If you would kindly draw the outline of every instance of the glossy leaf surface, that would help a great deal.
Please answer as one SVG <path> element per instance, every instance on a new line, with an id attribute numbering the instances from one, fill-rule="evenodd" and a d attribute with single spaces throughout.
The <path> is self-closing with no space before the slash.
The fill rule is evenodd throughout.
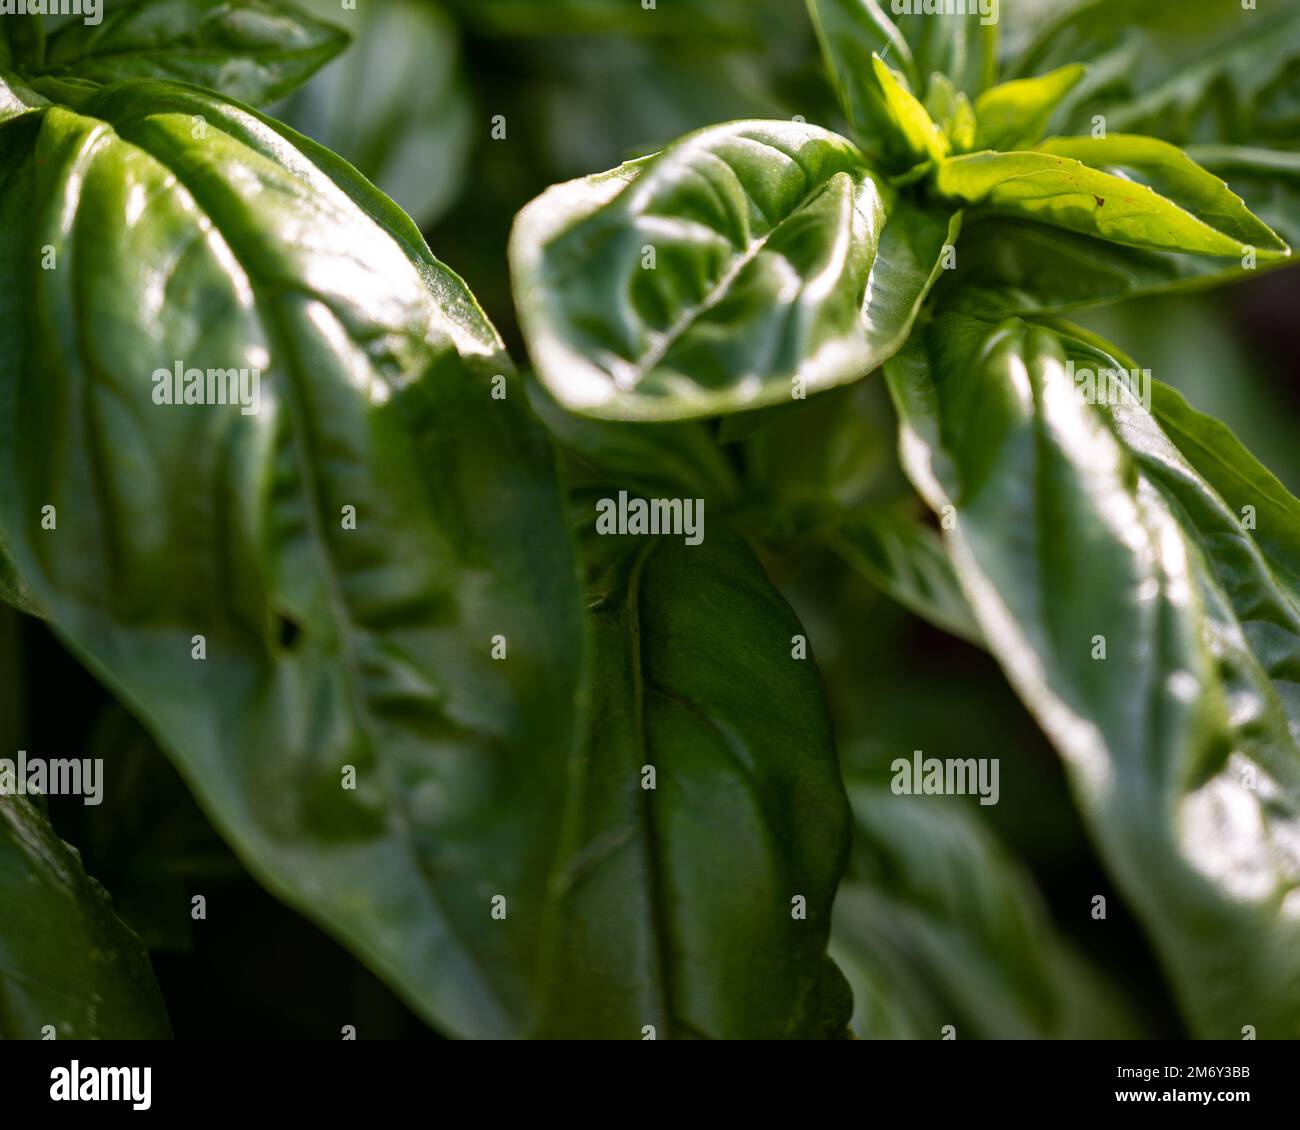
<path id="1" fill-rule="evenodd" d="M 938 270 L 942 248 L 955 230 L 953 212 L 910 206 L 868 172 L 852 144 L 819 128 L 794 123 L 739 122 L 690 134 L 660 154 L 604 174 L 551 188 L 521 213 L 512 238 L 511 257 L 516 300 L 532 360 L 552 395 L 570 410 L 612 419 L 668 420 L 715 414 L 779 403 L 860 378 L 900 347 Z"/>
<path id="2" fill-rule="evenodd" d="M 1300 853 L 1300 756 L 1286 707 L 1291 696 L 1276 648 L 1290 645 L 1294 613 L 1262 568 L 1252 539 L 1210 485 L 1193 473 L 1139 403 L 1118 393 L 1115 407 L 1086 403 L 1066 365 L 1097 366 L 1102 355 L 1047 328 L 947 316 L 886 368 L 902 421 L 901 452 L 910 476 L 934 508 L 954 505 L 958 519 L 949 550 L 988 645 L 1065 760 L 1076 799 L 1111 871 L 1153 938 L 1195 1033 L 1234 1039 L 1250 1024 L 1264 1037 L 1293 1038 L 1300 1033 Z"/>
<path id="3" fill-rule="evenodd" d="M 501 345 L 461 281 L 432 257 L 411 222 L 339 160 L 217 96 L 142 80 L 95 92 L 42 82 L 52 94 L 80 98 L 76 109 L 56 105 L 2 125 L 0 244 L 0 527 L 19 568 L 63 641 L 149 726 L 247 866 L 266 886 L 344 941 L 434 1024 L 455 1035 L 519 1035 L 533 1017 L 535 964 L 573 740 L 581 623 L 576 571 L 548 448 L 517 384 L 500 400 Z M 156 370 L 260 370 L 260 404 L 158 404 Z M 508 919 L 493 920 L 494 896 L 506 899 Z M 57 528 L 41 527 L 44 506 L 56 507 Z M 498 636 L 509 657 L 491 657 Z M 47 245 L 56 267 L 41 269 Z"/>

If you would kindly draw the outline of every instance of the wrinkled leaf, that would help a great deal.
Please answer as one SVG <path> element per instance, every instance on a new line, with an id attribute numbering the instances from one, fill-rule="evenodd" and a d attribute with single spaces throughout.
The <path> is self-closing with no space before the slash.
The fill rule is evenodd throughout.
<path id="1" fill-rule="evenodd" d="M 1008 81 L 991 88 L 980 95 L 975 105 L 977 126 L 974 149 L 1017 150 L 1030 148 L 1043 136 L 1054 109 L 1085 74 L 1086 68 L 1080 64 L 1073 64 L 1034 78 Z"/>
<path id="2" fill-rule="evenodd" d="M 811 125 L 743 121 L 690 134 L 657 156 L 551 189 L 521 212 L 511 240 L 512 272 L 520 320 L 537 372 L 553 396 L 570 410 L 611 419 L 667 420 L 729 412 L 783 402 L 862 377 L 901 345 L 939 269 L 942 248 L 956 230 L 952 213 L 913 207 L 871 175 L 850 143 Z"/>
<path id="3" fill-rule="evenodd" d="M 1012 321 L 998 326 L 954 315 L 941 318 L 885 370 L 902 421 L 901 452 L 912 479 L 933 507 L 955 506 L 958 522 L 949 544 L 960 580 L 991 650 L 1064 758 L 1074 793 L 1107 864 L 1158 948 L 1192 1030 L 1202 1037 L 1239 1038 L 1246 1024 L 1266 1039 L 1300 1035 L 1300 754 L 1285 706 L 1291 696 L 1273 659 L 1282 640 L 1291 649 L 1294 615 L 1262 568 L 1251 538 L 1213 490 L 1185 466 L 1154 420 L 1130 397 L 1112 410 L 1085 402 L 1067 368 L 1067 344 L 1052 330 Z M 1074 344 L 1070 358 L 1085 366 L 1098 357 Z"/>
<path id="4" fill-rule="evenodd" d="M 555 1037 L 612 1036 L 640 1039 L 644 1025 L 655 1025 L 657 1037 L 807 1038 L 842 1034 L 850 1006 L 842 977 L 826 956 L 832 898 L 848 847 L 848 815 L 818 674 L 811 659 L 792 659 L 792 638 L 803 630 L 742 540 L 712 529 L 696 547 L 676 537 L 590 537 L 586 540 L 593 636 L 586 754 L 572 767 L 566 865 L 557 873 L 545 968 L 552 989 L 538 1034 Z M 655 768 L 654 789 L 644 788 L 646 766 Z M 806 919 L 793 914 L 797 897 L 806 900 Z M 596 513 L 588 509 L 581 519 L 589 532 Z"/>
<path id="5" fill-rule="evenodd" d="M 955 157 L 940 163 L 935 176 L 935 188 L 942 196 L 959 203 L 985 206 L 989 212 L 1037 221 L 1132 247 L 1240 258 L 1253 246 L 1261 259 L 1286 255 L 1286 246 L 1262 225 L 1221 183 L 1178 153 L 1181 163 L 1140 143 L 1149 139 L 1114 138 L 1112 142 L 1083 139 L 1055 139 L 1034 152 L 984 153 Z M 1087 152 L 1097 157 L 1140 153 L 1129 165 L 1159 185 L 1175 190 L 1178 200 L 1168 198 L 1146 183 L 1087 165 L 1070 154 Z M 1254 238 L 1248 243 L 1239 237 L 1247 230 Z M 1188 209 L 1206 209 L 1205 217 Z"/>
<path id="6" fill-rule="evenodd" d="M 273 101 L 305 82 L 319 68 L 348 46 L 348 34 L 332 24 L 319 21 L 286 0 L 136 0 L 130 3 L 107 3 L 100 23 L 92 25 L 80 20 L 69 21 L 50 37 L 42 69 L 49 74 L 74 76 L 105 83 L 131 78 L 165 78 L 193 83 L 256 105 Z"/>
<path id="7" fill-rule="evenodd" d="M 42 812 L 22 796 L 0 796 L 0 995 L 0 1040 L 40 1040 L 46 1038 L 45 1028 L 52 1027 L 58 1040 L 154 1040 L 171 1038 L 166 1012 L 143 945 L 115 915 L 108 895 L 96 881 L 85 874 L 77 852 L 59 839 Z"/>
<path id="8" fill-rule="evenodd" d="M 270 890 L 329 930 L 385 978 L 426 1018 L 453 1035 L 504 1036 L 525 1032 L 536 1001 L 534 973 L 571 749 L 581 623 L 576 571 L 549 450 L 516 384 L 499 400 L 500 343 L 461 281 L 433 258 L 410 221 L 338 159 L 218 97 L 151 81 L 130 81 L 6 124 L 0 173 L 0 415 L 0 529 L 56 632 L 159 739 L 239 857 Z M 154 372 L 182 367 L 261 370 L 260 412 L 246 415 L 237 405 L 158 405 Z M 57 530 L 40 528 L 42 506 L 56 506 Z M 41 270 L 42 246 L 54 247 L 58 269 Z M 506 898 L 508 919 L 492 920 L 493 896 Z M 491 658 L 496 636 L 508 643 L 507 659 Z"/>
<path id="9" fill-rule="evenodd" d="M 942 1039 L 945 1026 L 954 1026 L 956 1039 L 1133 1039 L 1137 1028 L 1113 989 L 1068 946 L 1055 929 L 1029 875 L 961 804 L 938 798 L 895 795 L 885 786 L 858 782 L 849 787 L 856 829 L 851 873 L 836 897 L 831 951 L 854 988 L 853 1033 L 865 1039 Z"/>

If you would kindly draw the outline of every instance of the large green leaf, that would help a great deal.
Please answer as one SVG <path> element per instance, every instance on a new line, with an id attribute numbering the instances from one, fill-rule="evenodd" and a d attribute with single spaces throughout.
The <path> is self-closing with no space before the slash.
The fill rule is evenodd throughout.
<path id="1" fill-rule="evenodd" d="M 826 956 L 832 900 L 848 847 L 847 810 L 818 673 L 811 658 L 793 658 L 799 623 L 741 539 L 712 528 L 698 546 L 675 537 L 595 536 L 586 539 L 594 646 L 589 666 L 588 743 L 571 776 L 566 865 L 558 872 L 546 965 L 551 992 L 539 1032 L 548 1036 L 642 1036 L 643 1026 L 654 1025 L 657 1037 L 804 1038 L 843 1034 L 850 1006 L 842 977 Z M 644 788 L 646 766 L 655 768 L 654 789 Z M 592 508 L 580 518 L 588 532 L 596 516 Z"/>
<path id="2" fill-rule="evenodd" d="M 300 85 L 348 45 L 348 34 L 331 24 L 316 19 L 286 0 L 133 0 L 127 3 L 109 3 L 98 24 L 72 19 L 50 37 L 41 70 L 54 75 L 71 75 L 103 83 L 132 78 L 167 78 L 190 82 L 257 105 L 272 101 Z"/>
<path id="3" fill-rule="evenodd" d="M 1020 865 L 958 801 L 894 794 L 884 785 L 856 782 L 849 789 L 856 830 L 850 876 L 841 887 L 835 902 L 832 953 L 854 989 L 853 1033 L 867 1039 L 941 1039 L 948 1025 L 957 1039 L 1044 1039 L 1133 1038 L 1137 1027 L 1112 988 L 1069 948 L 1053 926 L 1032 880 Z"/>
<path id="4" fill-rule="evenodd" d="M 987 315 L 1059 311 L 1116 301 L 1140 295 L 1214 286 L 1294 262 L 1287 258 L 1230 261 L 1121 246 L 1102 239 L 1033 222 L 999 217 L 966 217 L 956 270 L 946 274 L 937 288 L 936 301 Z M 1300 243 L 1300 155 L 1230 147 L 1196 148 L 1188 154 L 1204 168 L 1230 182 L 1233 192 L 1240 192 L 1250 210 L 1292 247 Z"/>
<path id="5" fill-rule="evenodd" d="M 455 26 L 446 14 L 424 0 L 385 0 L 350 11 L 341 10 L 337 0 L 310 0 L 313 14 L 346 23 L 354 44 L 272 114 L 344 157 L 424 227 L 437 220 L 463 186 L 471 142 L 472 108 L 460 69 L 460 50 Z"/>
<path id="6" fill-rule="evenodd" d="M 1262 0 L 1248 7 L 1239 0 L 1095 0 L 1058 6 L 1058 17 L 1042 26 L 1032 44 L 1012 65 L 1011 74 L 1021 78 L 1074 62 L 1089 62 L 1089 73 L 1062 106 L 1053 127 L 1067 133 L 1089 131 L 1099 114 L 1109 130 L 1149 134 L 1177 143 L 1246 143 L 1294 142 L 1300 135 L 1300 8 L 1286 0 Z"/>
<path id="7" fill-rule="evenodd" d="M 940 267 L 942 248 L 957 230 L 952 210 L 924 210 L 900 198 L 866 169 L 852 144 L 818 127 L 793 123 L 739 122 L 691 133 L 655 157 L 552 188 L 522 211 L 511 240 L 512 273 L 520 319 L 537 372 L 557 400 L 572 410 L 614 419 L 667 420 L 722 413 L 777 403 L 860 378 L 900 347 Z"/>
<path id="8" fill-rule="evenodd" d="M 951 158 L 938 165 L 933 184 L 940 195 L 962 204 L 983 206 L 990 212 L 1041 222 L 1132 247 L 1242 259 L 1251 247 L 1261 259 L 1286 256 L 1288 249 L 1219 179 L 1201 169 L 1172 146 L 1145 138 L 1115 137 L 1108 139 L 1051 139 L 1032 152 L 981 153 Z M 1094 167 L 1103 163 L 1117 171 Z"/>
<path id="9" fill-rule="evenodd" d="M 998 326 L 953 314 L 939 319 L 885 370 L 902 420 L 901 452 L 913 481 L 936 509 L 953 506 L 958 518 L 949 549 L 988 645 L 1065 759 L 1074 792 L 1107 863 L 1160 950 L 1192 1029 L 1201 1036 L 1237 1039 L 1249 1024 L 1264 1038 L 1300 1036 L 1300 755 L 1287 714 L 1289 671 L 1274 659 L 1284 639 L 1290 650 L 1294 614 L 1241 522 L 1208 483 L 1195 474 L 1137 401 L 1121 396 L 1115 408 L 1086 403 L 1066 364 L 1097 365 L 1100 354 L 1051 330 L 1013 321 Z"/>
<path id="10" fill-rule="evenodd" d="M 85 874 L 76 851 L 60 840 L 41 811 L 23 796 L 0 796 L 0 981 L 0 1039 L 43 1040 L 51 1027 L 57 1040 L 97 1040 L 168 1039 L 171 1034 L 166 1012 L 143 945 L 114 913 L 108 895 L 96 881 Z"/>
<path id="11" fill-rule="evenodd" d="M 526 1032 L 536 1000 L 534 974 L 571 755 L 581 633 L 579 584 L 549 449 L 508 369 L 497 338 L 461 281 L 432 257 L 409 220 L 338 159 L 220 98 L 154 81 L 128 81 L 96 92 L 42 81 L 42 89 L 78 102 L 26 114 L 0 125 L 0 524 L 19 569 L 62 639 L 157 736 L 242 860 L 270 889 L 349 945 L 432 1022 L 459 1036 L 504 1036 Z M 261 412 L 245 415 L 238 406 L 155 404 L 154 371 L 182 367 L 261 370 Z M 41 528 L 44 506 L 56 507 L 57 529 Z M 507 919 L 493 919 L 494 896 L 506 898 Z M 206 659 L 194 660 L 195 636 L 204 636 Z"/>
<path id="12" fill-rule="evenodd" d="M 1300 734 L 1300 568 L 1300 503 L 1241 443 L 1224 424 L 1193 409 L 1178 391 L 1153 381 L 1150 414 L 1125 403 L 1111 410 L 1119 437 L 1129 446 L 1142 470 L 1179 508 L 1183 523 L 1195 531 L 1211 568 L 1236 612 L 1246 638 L 1277 693 L 1293 735 Z M 1136 363 L 1086 331 L 1060 323 L 1052 325 L 1065 339 L 1071 356 L 1092 366 L 1133 371 Z M 1288 769 L 1284 764 L 1276 771 L 1285 779 Z M 1277 751 L 1260 749 L 1263 758 Z"/>

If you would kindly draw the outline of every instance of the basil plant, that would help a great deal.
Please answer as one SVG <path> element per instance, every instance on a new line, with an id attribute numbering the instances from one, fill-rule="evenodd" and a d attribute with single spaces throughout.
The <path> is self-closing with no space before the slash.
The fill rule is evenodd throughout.
<path id="1" fill-rule="evenodd" d="M 795 613 L 801 568 L 826 550 L 867 587 L 990 657 L 1059 755 L 1071 809 L 1154 959 L 1187 1033 L 1207 1038 L 1300 1036 L 1300 502 L 1222 425 L 1068 314 L 1093 305 L 1253 278 L 1285 265 L 1300 231 L 1299 9 L 1278 0 L 987 2 L 953 14 L 886 0 L 807 0 L 829 94 L 821 115 L 711 124 L 615 168 L 550 188 L 518 213 L 507 256 L 522 348 L 512 357 L 475 297 L 401 209 L 342 157 L 266 113 L 348 45 L 325 11 L 272 0 L 106 0 L 100 22 L 0 16 L 0 597 L 46 626 L 162 748 L 239 862 L 272 894 L 335 938 L 442 1035 L 467 1038 L 1117 1037 L 1143 1034 L 1139 1012 L 1062 921 L 1090 909 L 1056 907 L 985 816 L 998 787 L 978 770 L 981 803 L 925 795 L 957 788 L 898 744 L 893 775 L 854 767 L 815 652 L 823 623 Z M 12 772 L 0 806 L 0 1035 L 165 1037 L 170 1026 L 145 948 Z"/>

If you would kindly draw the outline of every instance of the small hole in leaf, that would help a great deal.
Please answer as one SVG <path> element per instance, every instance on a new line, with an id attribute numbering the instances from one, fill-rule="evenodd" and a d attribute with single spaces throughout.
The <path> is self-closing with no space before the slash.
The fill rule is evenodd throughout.
<path id="1" fill-rule="evenodd" d="M 284 650 L 292 650 L 301 636 L 301 629 L 298 623 L 288 616 L 281 614 L 276 617 L 279 646 Z"/>

